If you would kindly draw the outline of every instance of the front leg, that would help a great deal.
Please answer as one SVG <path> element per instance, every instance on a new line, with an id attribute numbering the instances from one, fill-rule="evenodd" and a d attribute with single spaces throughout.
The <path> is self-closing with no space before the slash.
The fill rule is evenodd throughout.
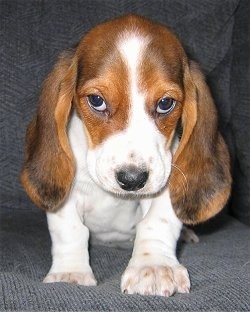
<path id="1" fill-rule="evenodd" d="M 121 289 L 123 293 L 133 294 L 171 296 L 174 292 L 189 293 L 190 283 L 188 273 L 185 267 L 181 266 L 176 257 L 176 244 L 179 237 L 182 225 L 173 211 L 168 188 L 161 195 L 153 199 L 151 206 L 142 221 L 138 224 L 132 257 L 122 277 L 121 285 Z"/>
<path id="2" fill-rule="evenodd" d="M 48 226 L 52 242 L 52 265 L 50 270 L 44 280 L 45 283 L 60 282 L 68 282 L 88 286 L 92 286 L 96 285 L 96 281 L 89 263 L 88 245 L 89 231 L 87 227 L 83 224 L 77 208 L 76 202 L 70 198 L 61 209 L 54 213 L 47 213 Z"/>

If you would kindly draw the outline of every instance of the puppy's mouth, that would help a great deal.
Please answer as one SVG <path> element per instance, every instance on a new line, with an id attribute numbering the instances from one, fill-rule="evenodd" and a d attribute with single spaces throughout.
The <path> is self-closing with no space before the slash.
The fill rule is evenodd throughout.
<path id="1" fill-rule="evenodd" d="M 131 165 L 130 166 L 122 167 L 115 171 L 113 177 L 106 180 L 107 183 L 102 183 L 102 178 L 99 176 L 98 184 L 106 191 L 116 196 L 121 197 L 128 199 L 138 199 L 152 197 L 156 196 L 167 186 L 168 178 L 163 179 L 161 182 L 157 181 L 157 185 L 151 185 L 153 184 L 150 180 L 150 171 L 143 167 L 138 167 Z"/>
<path id="2" fill-rule="evenodd" d="M 156 197 L 164 190 L 167 185 L 167 184 L 165 185 L 156 191 L 150 191 L 149 189 L 145 189 L 143 188 L 139 190 L 135 191 L 126 191 L 118 188 L 110 189 L 104 188 L 106 191 L 114 196 L 125 199 L 130 200 L 137 200 Z"/>

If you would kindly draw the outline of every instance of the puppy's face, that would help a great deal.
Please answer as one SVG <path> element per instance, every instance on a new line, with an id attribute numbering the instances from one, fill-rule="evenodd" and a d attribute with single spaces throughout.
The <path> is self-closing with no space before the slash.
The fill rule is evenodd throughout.
<path id="1" fill-rule="evenodd" d="M 208 87 L 198 65 L 188 59 L 178 39 L 166 28 L 160 25 L 136 16 L 126 16 L 97 26 L 81 40 L 76 50 L 62 54 L 44 83 L 40 97 L 37 114 L 28 127 L 26 138 L 26 155 L 21 177 L 25 189 L 35 203 L 46 210 L 55 211 L 63 205 L 70 191 L 75 175 L 75 159 L 68 139 L 67 130 L 72 105 L 76 108 L 85 128 L 88 140 L 88 147 L 87 163 L 89 171 L 94 181 L 109 192 L 127 196 L 151 196 L 161 190 L 169 180 L 169 187 L 172 204 L 176 214 L 183 222 L 192 224 L 204 221 L 217 213 L 225 204 L 230 194 L 231 180 L 228 150 L 218 130 L 216 109 Z M 173 140 L 177 125 L 180 120 L 183 129 L 180 142 L 177 147 Z"/>
<path id="2" fill-rule="evenodd" d="M 96 183 L 100 185 L 110 192 L 122 195 L 151 195 L 160 191 L 166 184 L 170 174 L 172 157 L 171 149 L 172 141 L 178 121 L 182 113 L 184 64 L 186 60 L 183 50 L 176 38 L 167 29 L 144 20 L 140 20 L 140 25 L 130 17 L 132 23 L 125 19 L 123 23 L 112 22 L 95 28 L 86 36 L 77 49 L 78 61 L 78 71 L 77 90 L 75 100 L 78 112 L 84 122 L 89 142 L 89 148 L 87 160 L 89 172 Z"/>

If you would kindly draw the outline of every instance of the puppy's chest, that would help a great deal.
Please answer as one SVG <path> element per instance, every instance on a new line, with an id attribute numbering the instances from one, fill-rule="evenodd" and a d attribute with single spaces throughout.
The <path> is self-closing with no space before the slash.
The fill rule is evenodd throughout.
<path id="1" fill-rule="evenodd" d="M 83 223 L 89 228 L 92 241 L 106 243 L 127 242 L 133 240 L 135 233 L 136 224 L 142 219 L 142 213 L 138 201 L 127 200 L 115 197 L 106 192 L 101 189 L 90 180 L 84 179 L 86 180 L 80 182 L 76 187 L 77 195 L 77 203 L 78 209 L 83 219 Z"/>
<path id="2" fill-rule="evenodd" d="M 114 241 L 118 242 L 131 240 L 135 233 L 135 226 L 143 216 L 139 204 L 139 200 L 127 200 L 116 197 L 100 188 L 90 177 L 87 167 L 87 138 L 83 128 L 82 122 L 74 112 L 69 127 L 69 138 L 72 150 L 75 158 L 76 166 L 76 174 L 74 183 L 72 188 L 71 197 L 74 203 L 76 202 L 78 211 L 84 223 L 89 229 L 92 238 L 105 242 Z"/>

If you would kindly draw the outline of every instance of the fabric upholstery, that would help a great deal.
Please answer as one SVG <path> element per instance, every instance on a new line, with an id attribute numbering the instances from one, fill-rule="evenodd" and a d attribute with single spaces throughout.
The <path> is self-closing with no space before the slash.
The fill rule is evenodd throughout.
<path id="1" fill-rule="evenodd" d="M 181 262 L 188 268 L 191 278 L 192 288 L 190 294 L 177 294 L 170 298 L 166 298 L 154 296 L 124 295 L 120 293 L 120 278 L 129 260 L 131 249 L 121 249 L 102 246 L 94 246 L 90 249 L 91 263 L 95 275 L 98 281 L 98 287 L 85 287 L 63 283 L 49 284 L 41 283 L 51 264 L 50 247 L 50 241 L 43 213 L 23 213 L 17 210 L 14 215 L 11 210 L 6 210 L 1 216 L 3 224 L 1 230 L 2 247 L 1 271 L 1 283 L 2 287 L 0 291 L 0 311 L 205 311 L 249 311 L 250 306 L 249 295 L 250 280 L 249 267 L 249 228 L 229 217 L 225 217 L 214 220 L 206 228 L 202 228 L 198 231 L 200 242 L 196 244 L 181 244 L 178 249 L 178 256 Z"/>

